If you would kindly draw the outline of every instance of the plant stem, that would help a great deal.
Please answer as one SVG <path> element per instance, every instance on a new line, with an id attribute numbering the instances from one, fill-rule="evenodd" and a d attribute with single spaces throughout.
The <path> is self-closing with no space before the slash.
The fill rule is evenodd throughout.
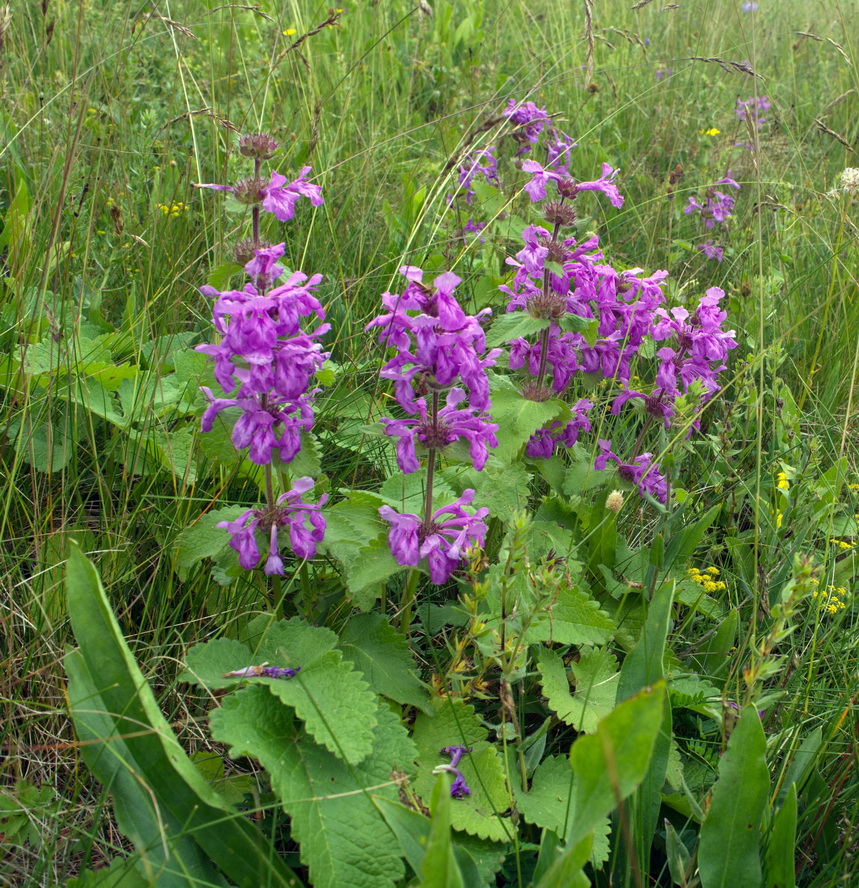
<path id="1" fill-rule="evenodd" d="M 419 578 L 419 572 L 416 568 L 412 568 L 407 577 L 403 592 L 401 604 L 400 623 L 399 623 L 401 631 L 409 638 L 410 633 L 412 614 L 412 607 L 414 602 L 417 585 Z"/>

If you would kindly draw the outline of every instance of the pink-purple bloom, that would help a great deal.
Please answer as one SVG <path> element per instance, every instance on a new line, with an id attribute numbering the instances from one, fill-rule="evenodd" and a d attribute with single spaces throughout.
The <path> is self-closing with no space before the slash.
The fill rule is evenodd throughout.
<path id="1" fill-rule="evenodd" d="M 278 498 L 274 508 L 249 509 L 233 521 L 219 522 L 216 526 L 227 531 L 231 536 L 229 545 L 238 553 L 240 566 L 248 570 L 256 568 L 260 559 L 260 552 L 256 537 L 257 530 L 269 534 L 269 550 L 264 570 L 267 575 L 284 574 L 284 564 L 279 552 L 278 532 L 288 528 L 291 548 L 301 559 L 310 559 L 316 556 L 316 546 L 324 537 L 326 522 L 320 510 L 327 501 L 328 495 L 324 493 L 316 504 L 302 502 L 302 496 L 314 487 L 313 479 L 305 477 L 295 481 L 292 489 Z"/>
<path id="2" fill-rule="evenodd" d="M 706 191 L 703 205 L 693 196 L 689 196 L 689 205 L 683 210 L 684 214 L 688 214 L 699 211 L 707 229 L 712 228 L 717 224 L 723 224 L 732 216 L 735 203 L 735 198 L 719 190 L 716 186 L 721 185 L 727 185 L 738 190 L 740 186 L 735 180 L 731 178 L 729 170 L 727 175 L 710 186 Z"/>
<path id="3" fill-rule="evenodd" d="M 298 179 L 287 183 L 287 177 L 273 172 L 268 182 L 258 179 L 245 180 L 237 186 L 229 186 L 217 184 L 199 184 L 195 187 L 230 192 L 249 204 L 260 204 L 264 210 L 273 214 L 281 221 L 287 221 L 293 218 L 297 201 L 303 197 L 309 199 L 313 206 L 323 205 L 321 187 L 307 181 L 307 177 L 312 168 L 308 166 L 301 169 Z"/>
<path id="4" fill-rule="evenodd" d="M 668 487 L 667 480 L 653 461 L 653 453 L 647 453 L 641 454 L 630 463 L 625 462 L 611 451 L 611 441 L 600 439 L 598 445 L 601 451 L 595 462 L 595 470 L 602 470 L 606 468 L 609 460 L 616 463 L 619 476 L 623 479 L 635 485 L 642 494 L 649 494 L 663 504 L 667 503 L 668 493 Z"/>
<path id="5" fill-rule="evenodd" d="M 602 176 L 597 180 L 585 182 L 576 182 L 568 177 L 556 171 L 545 168 L 535 161 L 526 160 L 522 162 L 522 170 L 531 174 L 532 178 L 524 187 L 532 201 L 538 201 L 546 198 L 546 186 L 549 181 L 556 181 L 560 193 L 567 197 L 573 197 L 577 193 L 583 191 L 599 191 L 607 195 L 613 206 L 622 207 L 624 200 L 614 181 L 618 171 L 605 162 L 602 167 Z"/>
<path id="6" fill-rule="evenodd" d="M 382 506 L 379 510 L 381 517 L 391 525 L 388 538 L 392 553 L 400 565 L 413 567 L 418 565 L 422 557 L 427 559 L 431 580 L 435 584 L 442 584 L 460 567 L 469 549 L 484 545 L 487 528 L 483 520 L 488 514 L 488 508 L 482 508 L 471 514 L 464 508 L 473 501 L 475 493 L 474 489 L 466 489 L 458 500 L 434 511 L 428 524 L 419 516 L 411 513 L 400 513 L 388 506 Z"/>
<path id="7" fill-rule="evenodd" d="M 488 457 L 489 448 L 498 447 L 496 435 L 498 428 L 487 414 L 459 408 L 466 395 L 461 389 L 455 388 L 449 392 L 446 405 L 439 410 L 434 420 L 423 397 L 415 401 L 419 418 L 403 419 L 381 419 L 387 435 L 398 438 L 397 449 L 397 461 L 400 468 L 406 474 L 418 471 L 420 467 L 416 451 L 416 443 L 420 442 L 425 448 L 440 450 L 461 439 L 469 442 L 470 454 L 475 470 L 482 470 Z"/>

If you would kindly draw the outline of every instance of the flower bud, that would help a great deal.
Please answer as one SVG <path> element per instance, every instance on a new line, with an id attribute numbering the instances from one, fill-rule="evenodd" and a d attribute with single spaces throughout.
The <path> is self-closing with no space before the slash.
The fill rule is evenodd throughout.
<path id="1" fill-rule="evenodd" d="M 279 147 L 278 143 L 269 135 L 262 133 L 254 133 L 241 136 L 239 140 L 239 152 L 244 156 L 261 160 L 268 160 L 274 157 Z"/>
<path id="2" fill-rule="evenodd" d="M 574 225 L 576 218 L 576 212 L 573 205 L 559 201 L 548 201 L 544 207 L 544 218 L 548 223 L 562 227 L 568 227 Z"/>

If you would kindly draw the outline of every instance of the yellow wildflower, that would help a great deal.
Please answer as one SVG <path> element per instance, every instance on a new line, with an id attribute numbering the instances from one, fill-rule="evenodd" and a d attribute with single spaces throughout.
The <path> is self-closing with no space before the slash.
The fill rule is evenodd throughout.
<path id="1" fill-rule="evenodd" d="M 706 130 L 699 130 L 699 134 L 702 134 L 710 136 L 714 136 L 720 134 L 720 130 L 714 127 L 712 127 Z"/>

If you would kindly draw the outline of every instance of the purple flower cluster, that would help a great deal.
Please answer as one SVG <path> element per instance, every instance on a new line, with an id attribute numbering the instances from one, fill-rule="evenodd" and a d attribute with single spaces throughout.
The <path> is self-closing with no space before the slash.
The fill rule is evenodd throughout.
<path id="1" fill-rule="evenodd" d="M 619 272 L 606 262 L 595 237 L 578 244 L 574 238 L 563 239 L 558 232 L 573 223 L 572 201 L 582 190 L 602 191 L 616 207 L 624 203 L 615 183 L 615 171 L 605 164 L 601 178 L 581 184 L 526 159 L 521 167 L 533 176 L 525 189 L 533 201 L 545 199 L 547 183 L 554 181 L 559 197 L 544 204 L 545 219 L 552 229 L 531 225 L 523 231 L 523 248 L 506 262 L 516 269 L 512 284 L 499 287 L 510 297 L 507 312 L 522 311 L 549 323 L 535 342 L 522 337 L 510 341 L 510 369 L 525 369 L 532 379 L 523 385 L 524 396 L 537 400 L 564 395 L 578 374 L 612 379 L 623 388 L 612 404 L 611 413 L 618 415 L 626 402 L 640 402 L 649 422 L 654 420 L 669 427 L 676 413 L 676 400 L 685 395 L 695 411 L 720 388 L 715 377 L 724 368 L 727 351 L 737 345 L 733 333 L 721 330 L 726 316 L 717 306 L 724 292 L 712 287 L 692 314 L 681 306 L 666 312 L 662 288 L 667 272 L 661 270 L 645 277 L 640 268 Z M 594 403 L 585 397 L 574 403 L 570 422 L 556 422 L 532 435 L 525 452 L 529 458 L 548 458 L 559 448 L 571 447 L 583 432 L 591 431 L 589 413 Z M 667 482 L 650 453 L 636 454 L 627 462 L 611 451 L 610 441 L 601 441 L 596 467 L 602 469 L 612 460 L 621 476 L 664 504 L 668 495 Z M 641 362 L 644 341 L 662 343 L 654 355 L 658 361 L 654 383 L 643 390 L 632 373 L 633 359 Z M 737 184 L 727 178 L 716 184 Z M 715 205 L 718 199 L 715 192 L 709 196 Z"/>
<path id="2" fill-rule="evenodd" d="M 749 120 L 754 124 L 757 129 L 761 129 L 768 118 L 764 115 L 773 107 L 771 103 L 766 95 L 758 97 L 750 97 L 744 100 L 737 99 L 737 104 L 735 108 L 735 114 L 739 120 Z"/>
<path id="3" fill-rule="evenodd" d="M 459 187 L 465 191 L 466 203 L 470 205 L 476 193 L 471 186 L 473 180 L 477 175 L 482 175 L 487 184 L 498 184 L 497 161 L 494 156 L 495 145 L 484 149 L 479 149 L 469 154 L 461 164 L 459 174 Z M 450 205 L 453 201 L 452 197 L 447 200 Z"/>
<path id="4" fill-rule="evenodd" d="M 698 201 L 694 195 L 689 197 L 689 205 L 683 210 L 684 214 L 699 213 L 706 229 L 711 229 L 718 225 L 723 225 L 732 217 L 735 204 L 735 197 L 718 189 L 718 185 L 726 185 L 738 190 L 740 186 L 730 175 L 729 169 L 727 175 L 710 186 L 705 193 L 702 203 Z M 719 262 L 723 261 L 724 253 L 722 246 L 709 241 L 695 247 L 706 256 Z"/>
<path id="5" fill-rule="evenodd" d="M 544 129 L 551 124 L 551 120 L 547 113 L 545 108 L 538 108 L 533 101 L 519 102 L 511 98 L 509 101 L 508 108 L 501 112 L 506 117 L 518 128 L 512 134 L 519 145 L 518 154 L 528 153 L 533 145 L 537 144 Z"/>
<path id="6" fill-rule="evenodd" d="M 464 505 L 470 505 L 475 495 L 474 489 L 466 489 L 458 500 L 433 512 L 428 522 L 415 514 L 397 512 L 389 506 L 382 506 L 379 510 L 380 516 L 390 524 L 389 542 L 392 552 L 398 563 L 404 566 L 416 566 L 422 558 L 426 557 L 432 582 L 438 585 L 444 583 L 461 564 L 469 548 L 483 545 L 487 529 L 483 520 L 488 514 L 488 508 L 480 508 L 472 515 L 465 510 Z"/>
<path id="7" fill-rule="evenodd" d="M 434 767 L 433 773 L 452 773 L 455 777 L 450 789 L 451 797 L 457 799 L 466 797 L 470 795 L 470 790 L 460 769 L 457 767 L 463 755 L 472 752 L 472 747 L 456 746 L 448 746 L 440 750 L 440 754 L 450 756 L 451 762 Z"/>
<path id="8" fill-rule="evenodd" d="M 711 229 L 716 225 L 725 223 L 732 216 L 735 203 L 735 198 L 719 190 L 717 185 L 727 185 L 738 190 L 740 186 L 735 180 L 731 178 L 729 170 L 727 175 L 709 187 L 705 194 L 703 204 L 698 201 L 695 196 L 689 196 L 689 204 L 682 212 L 689 214 L 699 211 L 706 228 Z"/>
<path id="9" fill-rule="evenodd" d="M 490 313 L 488 309 L 475 316 L 466 315 L 453 294 L 461 279 L 449 272 L 441 275 L 428 287 L 423 284 L 421 269 L 407 265 L 400 270 L 409 283 L 402 294 L 383 293 L 382 302 L 389 311 L 370 322 L 366 329 L 379 328 L 379 342 L 398 351 L 384 366 L 380 375 L 393 381 L 396 399 L 409 418 L 382 420 L 387 434 L 397 439 L 397 463 L 405 474 L 421 469 L 416 447 L 419 442 L 428 454 L 427 500 L 424 518 L 411 514 L 399 514 L 385 505 L 379 512 L 391 526 L 389 540 L 393 555 L 402 566 L 415 566 L 426 557 L 433 583 L 444 583 L 460 564 L 468 548 L 482 544 L 487 530 L 482 520 L 488 510 L 480 509 L 472 517 L 462 508 L 474 498 L 474 490 L 466 490 L 457 502 L 432 512 L 432 479 L 436 452 L 457 441 L 467 441 L 474 468 L 482 470 L 491 447 L 497 446 L 497 426 L 490 421 L 487 368 L 494 366 L 501 349 L 487 351 L 481 319 Z M 445 406 L 440 407 L 441 394 L 447 392 Z M 441 520 L 448 513 L 453 517 Z"/>
<path id="10" fill-rule="evenodd" d="M 242 568 L 254 569 L 261 558 L 255 535 L 258 530 L 269 535 L 269 553 L 264 567 L 267 575 L 284 574 L 284 565 L 278 549 L 278 531 L 287 527 L 294 552 L 303 559 L 312 558 L 325 531 L 325 520 L 318 510 L 328 498 L 324 495 L 316 505 L 303 503 L 302 496 L 315 485 L 311 478 L 300 478 L 287 493 L 276 499 L 271 471 L 272 462 L 291 463 L 301 448 L 301 433 L 310 430 L 314 422 L 313 399 L 318 389 L 311 388 L 314 377 L 327 357 L 319 340 L 328 329 L 322 306 L 313 292 L 323 277 L 294 272 L 283 283 L 284 268 L 280 263 L 286 244 L 264 245 L 259 236 L 261 209 L 285 222 L 294 216 L 296 202 L 306 197 L 314 207 L 323 204 L 321 189 L 306 180 L 312 168 L 304 167 L 294 182 L 275 172 L 266 183 L 260 176 L 261 163 L 275 155 L 278 145 L 266 134 L 252 134 L 239 140 L 240 153 L 254 159 L 254 175 L 233 186 L 207 184 L 199 186 L 228 192 L 252 209 L 253 237 L 236 251 L 244 256 L 244 269 L 250 279 L 241 290 L 219 291 L 207 285 L 200 290 L 213 301 L 213 325 L 221 341 L 196 347 L 214 361 L 214 377 L 228 397 L 218 397 L 206 386 L 202 390 L 209 403 L 201 419 L 202 432 L 211 431 L 218 413 L 230 407 L 240 411 L 230 437 L 237 450 L 248 449 L 249 460 L 266 468 L 267 506 L 248 510 L 235 521 L 217 524 L 231 534 L 230 546 L 238 553 Z"/>
<path id="11" fill-rule="evenodd" d="M 323 539 L 326 527 L 326 522 L 320 511 L 327 501 L 327 494 L 323 494 L 316 504 L 304 503 L 301 497 L 315 486 L 312 478 L 304 477 L 295 481 L 292 489 L 278 498 L 273 506 L 247 510 L 234 521 L 219 522 L 216 526 L 231 533 L 230 546 L 238 553 L 240 566 L 247 570 L 255 569 L 260 561 L 260 552 L 256 537 L 257 530 L 267 535 L 269 540 L 269 550 L 264 569 L 266 575 L 284 575 L 284 564 L 279 552 L 278 532 L 288 528 L 291 548 L 302 560 L 315 557 L 317 543 Z"/>
<path id="12" fill-rule="evenodd" d="M 396 400 L 407 414 L 420 415 L 418 440 L 432 439 L 431 447 L 445 446 L 438 443 L 442 437 L 448 438 L 446 444 L 463 437 L 480 452 L 482 440 L 491 446 L 497 427 L 488 422 L 489 386 L 486 369 L 495 365 L 500 349 L 495 349 L 480 357 L 486 351 L 485 336 L 480 320 L 492 313 L 487 308 L 475 316 L 467 316 L 452 293 L 462 279 L 450 272 L 439 275 L 428 288 L 422 282 L 423 270 L 405 265 L 399 272 L 410 281 L 402 294 L 383 293 L 382 302 L 389 311 L 370 322 L 366 329 L 379 327 L 379 343 L 399 350 L 383 367 L 380 375 L 394 382 Z M 428 420 L 426 403 L 419 405 L 418 400 L 431 395 L 436 402 L 440 393 L 449 390 L 459 382 L 467 391 L 471 419 L 467 420 L 458 405 L 464 401 L 464 393 L 450 394 L 446 408 L 448 423 L 443 431 L 437 427 L 439 412 Z M 400 468 L 405 472 L 416 471 L 409 456 L 410 446 L 400 447 Z M 391 421 L 388 434 L 413 436 L 410 425 Z M 426 425 L 427 421 L 437 423 L 434 429 Z M 459 430 L 453 433 L 451 423 Z"/>

